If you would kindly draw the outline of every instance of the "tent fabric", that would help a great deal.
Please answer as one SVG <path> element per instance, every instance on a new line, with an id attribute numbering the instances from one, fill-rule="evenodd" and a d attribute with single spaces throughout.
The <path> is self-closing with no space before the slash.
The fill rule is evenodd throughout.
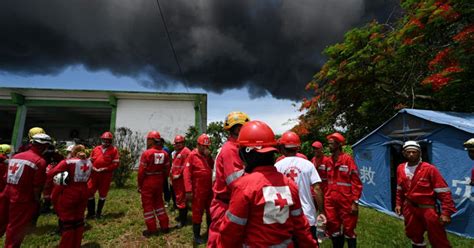
<path id="1" fill-rule="evenodd" d="M 463 147 L 463 142 L 470 138 L 474 137 L 474 114 L 447 112 L 439 112 L 427 110 L 404 109 L 368 135 L 359 141 L 353 146 L 354 158 L 359 168 L 359 173 L 364 186 L 361 198 L 361 203 L 393 216 L 393 202 L 395 175 L 395 170 L 398 165 L 393 162 L 396 154 L 390 154 L 400 149 L 398 140 L 403 141 L 409 139 L 424 140 L 428 154 L 429 162 L 437 167 L 450 187 L 455 205 L 458 210 L 452 217 L 452 223 L 447 227 L 448 231 L 469 238 L 474 238 L 474 193 L 472 188 L 469 184 L 470 180 L 470 172 L 474 164 Z M 387 135 L 387 126 L 391 130 L 399 130 L 401 135 L 393 135 L 393 132 Z"/>

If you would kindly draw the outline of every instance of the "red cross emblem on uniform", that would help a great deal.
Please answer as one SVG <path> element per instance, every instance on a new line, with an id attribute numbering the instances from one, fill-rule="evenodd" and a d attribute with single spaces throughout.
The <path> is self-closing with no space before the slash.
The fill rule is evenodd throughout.
<path id="1" fill-rule="evenodd" d="M 12 172 L 12 174 L 16 174 L 14 173 L 18 170 L 19 166 L 16 164 L 14 164 L 9 167 L 9 168 Z"/>
<path id="2" fill-rule="evenodd" d="M 277 195 L 277 199 L 275 199 L 275 206 L 279 206 L 280 208 L 280 212 L 287 204 L 288 206 L 288 202 L 287 199 L 282 198 L 281 194 L 279 193 L 275 194 Z"/>
<path id="3" fill-rule="evenodd" d="M 291 169 L 289 173 L 287 175 L 288 177 L 294 181 L 295 181 L 295 179 L 298 175 L 295 171 L 294 169 Z"/>
<path id="4" fill-rule="evenodd" d="M 87 164 L 83 164 L 80 168 L 84 173 L 89 169 L 89 166 Z"/>

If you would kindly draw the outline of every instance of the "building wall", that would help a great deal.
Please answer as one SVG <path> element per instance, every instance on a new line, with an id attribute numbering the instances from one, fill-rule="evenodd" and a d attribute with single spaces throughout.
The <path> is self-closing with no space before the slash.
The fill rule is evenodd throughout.
<path id="1" fill-rule="evenodd" d="M 194 101 L 155 100 L 144 100 L 118 99 L 117 104 L 116 128 L 123 127 L 127 127 L 144 135 L 151 130 L 155 130 L 160 132 L 163 138 L 169 141 L 173 139 L 175 135 L 179 134 L 184 135 L 189 126 L 194 126 L 195 122 L 195 118 Z"/>

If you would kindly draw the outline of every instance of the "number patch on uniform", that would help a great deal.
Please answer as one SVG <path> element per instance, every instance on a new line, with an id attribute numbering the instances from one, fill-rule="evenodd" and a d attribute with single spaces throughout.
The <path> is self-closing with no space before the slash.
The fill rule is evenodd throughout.
<path id="1" fill-rule="evenodd" d="M 165 155 L 164 153 L 154 153 L 154 164 L 162 164 L 164 163 Z"/>
<path id="2" fill-rule="evenodd" d="M 271 224 L 278 223 L 282 224 L 286 222 L 289 217 L 289 210 L 293 203 L 292 199 L 291 192 L 288 186 L 278 186 L 280 187 L 267 186 L 262 189 L 265 202 L 264 210 L 263 219 L 264 224 Z"/>

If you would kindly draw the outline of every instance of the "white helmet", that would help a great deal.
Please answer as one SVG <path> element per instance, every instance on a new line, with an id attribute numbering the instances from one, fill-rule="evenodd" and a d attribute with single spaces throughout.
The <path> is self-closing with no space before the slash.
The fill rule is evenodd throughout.
<path id="1" fill-rule="evenodd" d="M 410 148 L 415 149 L 419 151 L 421 151 L 421 148 L 419 144 L 417 143 L 419 142 L 413 141 L 406 141 L 403 146 L 403 150 L 409 149 Z"/>
<path id="2" fill-rule="evenodd" d="M 33 143 L 46 144 L 52 144 L 52 140 L 50 136 L 46 134 L 42 133 L 38 134 L 36 134 L 32 137 L 32 141 Z"/>
<path id="3" fill-rule="evenodd" d="M 68 181 L 68 179 L 69 173 L 66 171 L 59 173 L 54 176 L 53 179 L 54 184 L 59 185 L 63 185 L 63 186 L 67 185 Z"/>

